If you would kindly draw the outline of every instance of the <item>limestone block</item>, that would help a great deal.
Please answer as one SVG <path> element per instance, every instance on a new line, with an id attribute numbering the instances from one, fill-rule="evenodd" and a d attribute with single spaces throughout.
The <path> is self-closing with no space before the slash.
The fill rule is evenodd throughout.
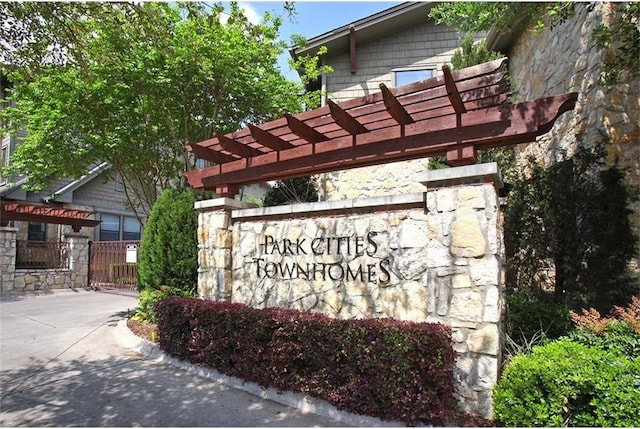
<path id="1" fill-rule="evenodd" d="M 428 246 L 426 250 L 426 262 L 428 267 L 431 268 L 450 266 L 452 262 L 452 256 L 448 247 L 445 247 L 435 241 L 431 241 Z"/>
<path id="2" fill-rule="evenodd" d="M 289 227 L 286 231 L 285 237 L 284 238 L 288 239 L 294 242 L 299 238 L 300 238 L 303 232 L 302 228 L 298 226 L 291 226 L 293 227 Z"/>
<path id="3" fill-rule="evenodd" d="M 472 381 L 473 374 L 474 370 L 474 359 L 467 355 L 459 355 L 456 359 L 456 374 L 460 382 L 468 386 Z"/>
<path id="4" fill-rule="evenodd" d="M 468 334 L 466 342 L 470 352 L 486 354 L 494 356 L 497 356 L 500 347 L 499 334 L 498 329 L 496 324 L 488 324 Z"/>
<path id="5" fill-rule="evenodd" d="M 448 277 L 444 278 L 437 278 L 436 282 L 437 286 L 437 314 L 440 316 L 445 316 L 449 309 L 449 298 L 451 283 L 451 279 Z"/>
<path id="6" fill-rule="evenodd" d="M 451 252 L 454 256 L 476 258 L 484 256 L 486 252 L 487 243 L 475 210 L 467 207 L 461 207 L 456 211 L 456 215 L 451 228 Z"/>
<path id="7" fill-rule="evenodd" d="M 427 308 L 429 299 L 426 288 L 419 282 L 409 282 L 401 286 L 403 287 L 385 288 L 380 290 L 378 297 L 375 301 L 378 305 L 377 312 L 387 317 L 392 317 L 401 320 L 410 320 L 418 322 L 426 321 L 428 314 Z"/>
<path id="8" fill-rule="evenodd" d="M 14 288 L 16 289 L 20 289 L 24 288 L 26 284 L 25 279 L 23 276 L 20 276 L 16 275 L 14 279 Z"/>
<path id="9" fill-rule="evenodd" d="M 219 211 L 202 213 L 199 215 L 203 217 L 203 224 L 211 228 L 217 228 L 228 229 L 230 222 L 230 214 L 225 211 L 221 210 Z"/>
<path id="10" fill-rule="evenodd" d="M 402 253 L 402 257 L 394 259 L 393 267 L 393 271 L 403 279 L 408 280 L 419 279 L 428 267 L 428 260 L 423 249 L 411 249 Z"/>
<path id="11" fill-rule="evenodd" d="M 231 250 L 227 249 L 214 249 L 212 253 L 213 257 L 211 263 L 212 267 L 219 268 L 231 268 Z"/>
<path id="12" fill-rule="evenodd" d="M 332 317 L 337 317 L 341 310 L 344 304 L 345 294 L 340 288 L 331 288 L 329 289 L 324 289 L 320 296 L 320 300 L 324 313 Z"/>
<path id="13" fill-rule="evenodd" d="M 466 322 L 479 322 L 482 320 L 482 316 L 484 305 L 482 294 L 476 290 L 457 290 L 452 294 L 451 303 L 449 311 L 449 318 L 456 319 Z"/>
<path id="14" fill-rule="evenodd" d="M 473 286 L 473 283 L 470 276 L 469 275 L 465 273 L 466 274 L 461 274 L 453 275 L 451 279 L 451 284 L 453 289 L 469 288 Z"/>
<path id="15" fill-rule="evenodd" d="M 251 255 L 255 256 L 263 254 L 264 249 L 259 245 L 263 238 L 252 235 L 254 234 L 246 233 L 242 238 L 239 243 L 238 253 L 243 256 L 247 256 Z M 230 249 L 234 246 L 230 246 L 229 249 Z M 236 241 L 236 245 L 238 244 Z"/>
<path id="16" fill-rule="evenodd" d="M 480 259 L 470 259 L 469 262 L 470 274 L 475 285 L 498 285 L 498 283 L 500 268 L 497 258 L 494 256 L 490 255 Z"/>
<path id="17" fill-rule="evenodd" d="M 438 212 L 446 212 L 455 210 L 456 207 L 455 190 L 450 188 L 442 188 L 437 190 L 436 191 L 436 206 Z"/>
<path id="18" fill-rule="evenodd" d="M 501 312 L 502 306 L 500 301 L 499 290 L 497 286 L 487 286 L 485 293 L 485 306 L 483 320 L 485 322 L 489 322 L 496 323 L 500 320 L 501 316 Z"/>
<path id="19" fill-rule="evenodd" d="M 498 358 L 491 356 L 479 356 L 477 363 L 477 377 L 475 385 L 478 388 L 489 390 L 493 389 L 498 379 Z"/>
<path id="20" fill-rule="evenodd" d="M 458 202 L 461 207 L 465 207 L 477 209 L 483 209 L 486 207 L 484 194 L 483 187 L 479 186 L 466 186 L 458 189 Z"/>
<path id="21" fill-rule="evenodd" d="M 231 248 L 233 243 L 232 238 L 232 232 L 226 229 L 217 229 L 215 235 L 216 233 L 215 246 L 218 248 L 223 248 L 227 249 Z"/>
<path id="22" fill-rule="evenodd" d="M 429 272 L 425 274 L 427 275 L 423 275 L 423 281 L 426 285 L 427 307 L 427 312 L 432 315 L 436 309 L 436 276 L 431 273 L 433 272 Z"/>

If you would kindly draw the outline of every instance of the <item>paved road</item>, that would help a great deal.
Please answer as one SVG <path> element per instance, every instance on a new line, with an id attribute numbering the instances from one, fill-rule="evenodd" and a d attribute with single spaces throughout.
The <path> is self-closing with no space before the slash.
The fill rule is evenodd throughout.
<path id="1" fill-rule="evenodd" d="M 338 422 L 313 414 L 308 414 L 192 374 L 168 365 L 148 360 L 120 346 L 114 335 L 115 326 L 138 303 L 134 295 L 65 290 L 47 294 L 0 294 L 0 426 L 169 426 L 173 427 L 196 426 L 280 426 L 341 426 Z"/>

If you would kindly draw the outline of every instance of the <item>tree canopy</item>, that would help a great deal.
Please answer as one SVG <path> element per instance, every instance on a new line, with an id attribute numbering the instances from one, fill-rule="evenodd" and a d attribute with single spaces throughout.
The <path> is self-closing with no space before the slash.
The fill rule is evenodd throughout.
<path id="1" fill-rule="evenodd" d="M 277 58 L 286 48 L 286 43 L 278 37 L 281 17 L 266 14 L 259 25 L 250 24 L 238 6 L 232 2 L 230 13 L 225 13 L 222 6 L 202 3 L 22 3 L 0 3 L 0 19 L 14 24 L 0 28 L 0 43 L 6 48 L 1 60 L 2 70 L 15 84 L 9 95 L 13 105 L 0 113 L 5 133 L 24 128 L 29 133 L 12 157 L 9 171 L 30 176 L 31 189 L 42 189 L 50 176 L 79 178 L 98 162 L 108 162 L 123 181 L 130 205 L 138 214 L 147 215 L 161 190 L 186 186 L 182 173 L 196 167 L 196 158 L 186 150 L 186 146 L 241 127 L 247 123 L 267 122 L 288 112 L 298 113 L 304 104 L 300 84 L 285 79 L 277 67 Z"/>

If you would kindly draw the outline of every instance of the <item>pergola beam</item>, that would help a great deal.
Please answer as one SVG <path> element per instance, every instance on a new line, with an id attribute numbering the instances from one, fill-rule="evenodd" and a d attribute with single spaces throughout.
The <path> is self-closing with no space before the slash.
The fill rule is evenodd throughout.
<path id="1" fill-rule="evenodd" d="M 461 97 L 457 87 L 451 71 L 447 65 L 443 65 L 442 68 L 443 73 L 445 82 L 445 86 L 447 91 L 447 95 L 456 113 L 459 114 L 466 113 L 467 111 Z"/>
<path id="2" fill-rule="evenodd" d="M 411 116 L 402 105 L 389 89 L 382 83 L 379 86 L 381 90 L 384 104 L 387 111 L 396 121 L 398 124 L 403 125 L 409 124 L 415 122 Z"/>
<path id="3" fill-rule="evenodd" d="M 256 126 L 249 124 L 248 128 L 249 127 L 251 134 L 255 140 L 263 146 L 267 147 L 275 151 L 286 150 L 294 147 L 294 146 L 278 137 Z"/>
<path id="4" fill-rule="evenodd" d="M 216 136 L 221 147 L 226 150 L 232 153 L 241 157 L 252 157 L 257 156 L 263 154 L 263 152 L 247 145 L 241 143 L 233 139 L 226 137 L 221 134 L 217 134 Z"/>
<path id="5" fill-rule="evenodd" d="M 339 106 L 336 103 L 329 99 L 327 99 L 327 103 L 330 109 L 331 115 L 334 120 L 342 129 L 346 130 L 349 134 L 354 135 L 360 134 L 368 132 L 368 129 L 360 123 Z"/>
<path id="6" fill-rule="evenodd" d="M 219 151 L 203 146 L 199 144 L 192 144 L 187 147 L 195 154 L 200 158 L 219 164 L 225 163 L 237 160 L 239 158 L 229 155 L 225 154 Z"/>
<path id="7" fill-rule="evenodd" d="M 292 131 L 296 135 L 311 143 L 316 143 L 328 140 L 329 138 L 325 135 L 319 132 L 314 128 L 308 125 L 294 116 L 289 114 L 285 114 L 288 126 Z"/>

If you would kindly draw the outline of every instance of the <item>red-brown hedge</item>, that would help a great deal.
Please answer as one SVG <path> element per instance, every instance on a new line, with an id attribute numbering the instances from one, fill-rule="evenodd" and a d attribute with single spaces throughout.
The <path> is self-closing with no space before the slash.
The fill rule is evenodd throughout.
<path id="1" fill-rule="evenodd" d="M 175 297 L 160 301 L 157 306 L 160 347 L 169 355 L 268 387 L 301 392 L 326 400 L 340 409 L 390 420 L 401 420 L 411 424 L 418 423 L 441 424 L 455 406 L 453 377 L 455 353 L 451 345 L 451 329 L 441 324 L 404 322 L 390 319 L 340 320 L 317 313 L 275 308 L 255 309 L 239 304 Z"/>

